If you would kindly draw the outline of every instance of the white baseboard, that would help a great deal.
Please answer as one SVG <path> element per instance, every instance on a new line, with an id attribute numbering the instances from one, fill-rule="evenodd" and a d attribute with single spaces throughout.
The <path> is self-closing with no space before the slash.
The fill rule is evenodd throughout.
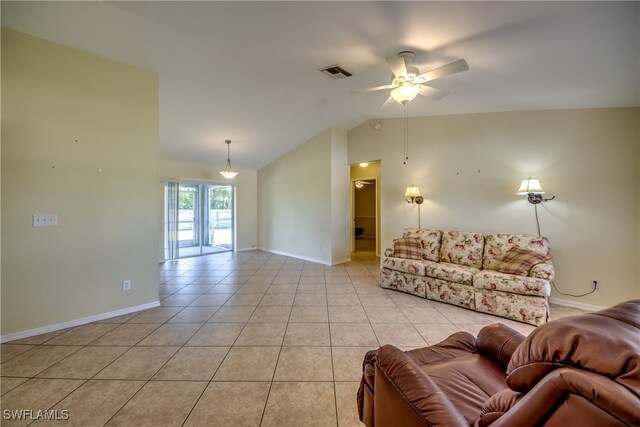
<path id="1" fill-rule="evenodd" d="M 246 248 L 242 248 L 234 250 L 237 252 L 250 251 L 259 250 L 255 247 L 250 247 Z"/>
<path id="2" fill-rule="evenodd" d="M 274 254 L 286 256 L 303 260 L 330 266 L 331 262 L 325 260 L 321 260 L 313 258 L 290 253 L 271 249 L 267 248 L 259 248 L 259 250 L 269 252 Z"/>
<path id="3" fill-rule="evenodd" d="M 607 307 L 578 302 L 550 297 L 548 302 L 555 304 L 568 307 L 580 309 L 588 311 L 599 311 L 604 309 Z"/>
<path id="4" fill-rule="evenodd" d="M 68 328 L 82 325 L 106 319 L 152 308 L 160 306 L 160 301 L 155 301 L 153 302 L 139 305 L 99 314 L 64 322 L 36 328 L 10 334 L 4 335 L 0 337 L 0 343 L 4 343 L 30 337 Z"/>
<path id="5" fill-rule="evenodd" d="M 349 262 L 351 262 L 351 257 L 339 260 L 336 261 L 331 264 L 332 266 L 335 265 L 341 264 Z"/>

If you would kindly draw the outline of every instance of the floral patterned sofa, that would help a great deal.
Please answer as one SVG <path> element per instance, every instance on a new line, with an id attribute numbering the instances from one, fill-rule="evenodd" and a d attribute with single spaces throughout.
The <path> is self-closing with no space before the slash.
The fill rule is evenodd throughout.
<path id="1" fill-rule="evenodd" d="M 549 256 L 550 249 L 547 238 L 527 235 L 493 234 L 485 235 L 479 233 L 417 229 L 405 229 L 404 238 L 417 239 L 421 242 L 422 259 L 397 258 L 393 247 L 386 250 L 381 262 L 381 287 L 405 292 L 432 300 L 453 304 L 470 309 L 536 325 L 544 324 L 549 318 L 548 297 L 550 293 L 550 281 L 554 278 L 555 272 Z M 517 251 L 538 254 L 544 261 L 534 265 L 523 275 L 503 273 L 499 271 L 508 253 Z"/>

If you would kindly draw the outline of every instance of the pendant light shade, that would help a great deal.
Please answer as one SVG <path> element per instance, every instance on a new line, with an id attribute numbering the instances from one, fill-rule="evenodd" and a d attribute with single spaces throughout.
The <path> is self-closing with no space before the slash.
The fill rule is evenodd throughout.
<path id="1" fill-rule="evenodd" d="M 230 148 L 231 140 L 224 140 L 227 145 L 228 152 L 228 156 L 226 165 L 226 169 L 224 171 L 220 171 L 220 174 L 222 174 L 224 178 L 229 179 L 229 180 L 234 178 L 238 173 L 231 170 L 230 155 Z"/>

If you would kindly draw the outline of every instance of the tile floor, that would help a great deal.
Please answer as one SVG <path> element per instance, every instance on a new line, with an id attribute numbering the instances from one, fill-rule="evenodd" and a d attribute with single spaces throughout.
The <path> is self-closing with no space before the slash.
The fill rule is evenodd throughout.
<path id="1" fill-rule="evenodd" d="M 65 421 L 38 421 L 32 425 L 104 426 L 359 426 L 355 399 L 364 352 L 388 343 L 407 349 L 434 344 L 460 329 L 475 334 L 484 326 L 498 320 L 526 334 L 534 327 L 379 288 L 377 258 L 358 256 L 350 263 L 330 267 L 259 251 L 219 254 L 170 262 L 160 266 L 160 307 L 1 345 L 1 409 L 66 410 L 70 418 Z M 553 318 L 581 312 L 573 309 L 553 306 Z M 2 425 L 28 425 L 31 421 L 3 421 Z"/>

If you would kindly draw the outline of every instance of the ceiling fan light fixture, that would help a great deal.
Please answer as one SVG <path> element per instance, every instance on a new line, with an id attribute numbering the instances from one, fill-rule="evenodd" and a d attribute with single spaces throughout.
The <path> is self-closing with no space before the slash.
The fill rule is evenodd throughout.
<path id="1" fill-rule="evenodd" d="M 409 83 L 404 83 L 404 84 L 392 90 L 390 94 L 393 99 L 397 102 L 402 104 L 406 102 L 410 102 L 416 97 L 420 90 L 420 86 Z"/>
<path id="2" fill-rule="evenodd" d="M 231 170 L 230 155 L 230 148 L 231 140 L 225 140 L 225 144 L 227 144 L 228 154 L 227 162 L 225 170 L 219 172 L 223 177 L 230 180 L 234 178 L 234 177 L 239 173 Z"/>

